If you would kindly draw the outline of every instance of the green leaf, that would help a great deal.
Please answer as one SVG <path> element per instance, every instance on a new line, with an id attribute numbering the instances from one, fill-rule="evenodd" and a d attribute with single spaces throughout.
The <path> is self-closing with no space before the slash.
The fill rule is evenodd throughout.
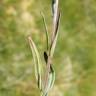
<path id="1" fill-rule="evenodd" d="M 46 39 L 47 47 L 47 51 L 49 48 L 49 39 L 48 30 L 46 22 L 45 17 L 42 11 L 41 14 L 43 21 L 46 34 Z"/>
<path id="2" fill-rule="evenodd" d="M 35 75 L 38 86 L 39 89 L 42 90 L 42 86 L 41 73 L 41 67 L 43 67 L 39 64 L 41 64 L 40 60 L 40 56 L 36 46 L 34 42 L 33 41 L 29 35 L 28 39 L 30 46 L 30 47 L 32 51 L 34 61 L 35 65 Z"/>

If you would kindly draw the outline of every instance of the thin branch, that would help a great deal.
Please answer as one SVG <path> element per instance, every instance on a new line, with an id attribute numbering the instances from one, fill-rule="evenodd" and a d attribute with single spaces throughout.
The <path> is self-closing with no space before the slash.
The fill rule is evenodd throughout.
<path id="1" fill-rule="evenodd" d="M 53 18 L 53 28 L 51 40 L 51 44 L 48 56 L 47 64 L 45 76 L 45 83 L 44 81 L 45 84 L 44 85 L 45 91 L 48 85 L 50 73 L 50 69 L 51 71 L 50 67 L 52 63 L 52 58 L 55 48 L 58 35 L 58 29 L 60 17 L 60 12 L 58 6 L 58 0 L 52 0 L 52 4 Z M 54 1 L 54 2 L 53 3 L 53 1 Z"/>

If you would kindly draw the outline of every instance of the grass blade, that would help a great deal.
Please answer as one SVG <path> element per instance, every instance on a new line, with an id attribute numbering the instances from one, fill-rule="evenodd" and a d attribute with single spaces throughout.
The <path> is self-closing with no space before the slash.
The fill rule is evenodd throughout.
<path id="1" fill-rule="evenodd" d="M 46 38 L 47 46 L 47 51 L 49 48 L 49 39 L 48 30 L 45 18 L 44 14 L 41 12 L 41 14 L 43 21 L 46 34 Z"/>
<path id="2" fill-rule="evenodd" d="M 36 79 L 38 86 L 39 89 L 42 90 L 42 86 L 41 75 L 41 64 L 40 66 L 41 62 L 40 64 L 40 58 L 39 53 L 34 42 L 33 41 L 29 35 L 28 39 L 30 46 L 30 47 L 32 51 L 35 65 L 35 73 Z"/>

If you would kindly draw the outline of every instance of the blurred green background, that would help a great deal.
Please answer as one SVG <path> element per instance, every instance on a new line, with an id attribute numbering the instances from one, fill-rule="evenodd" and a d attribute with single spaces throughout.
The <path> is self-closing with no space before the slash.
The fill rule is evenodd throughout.
<path id="1" fill-rule="evenodd" d="M 41 56 L 43 56 L 43 52 L 45 49 L 46 40 L 45 37 L 44 27 L 40 13 L 41 10 L 45 15 L 47 26 L 48 24 L 49 33 L 50 35 L 52 22 L 51 7 L 51 0 L 0 0 L 0 96 L 39 96 L 39 91 L 36 84 L 34 77 L 34 66 L 31 52 L 27 39 L 27 35 L 31 35 L 38 48 L 40 52 Z M 53 60 L 53 65 L 56 71 L 56 80 L 54 86 L 51 91 L 50 90 L 49 96 L 96 96 L 96 0 L 60 0 L 61 20 L 59 28 L 59 35 L 57 44 Z"/>

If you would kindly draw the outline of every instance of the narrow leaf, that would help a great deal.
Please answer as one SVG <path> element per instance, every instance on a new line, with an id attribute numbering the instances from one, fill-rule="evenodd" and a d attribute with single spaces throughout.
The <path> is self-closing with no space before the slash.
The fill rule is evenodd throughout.
<path id="1" fill-rule="evenodd" d="M 42 89 L 42 85 L 41 76 L 41 67 L 40 63 L 41 65 L 40 61 L 40 57 L 39 53 L 35 44 L 31 38 L 32 37 L 28 37 L 28 42 L 29 40 L 30 47 L 32 51 L 35 65 L 35 74 L 37 83 L 40 90 Z"/>
<path id="2" fill-rule="evenodd" d="M 41 12 L 41 14 L 43 21 L 46 34 L 46 39 L 47 47 L 47 51 L 49 48 L 49 39 L 48 30 L 45 18 L 44 14 Z"/>
<path id="3" fill-rule="evenodd" d="M 58 14 L 56 26 L 55 33 L 54 35 L 56 36 L 53 37 L 53 41 L 51 43 L 50 52 L 50 56 L 53 57 L 54 51 L 55 49 L 58 36 L 58 30 L 60 18 L 60 11 Z"/>

